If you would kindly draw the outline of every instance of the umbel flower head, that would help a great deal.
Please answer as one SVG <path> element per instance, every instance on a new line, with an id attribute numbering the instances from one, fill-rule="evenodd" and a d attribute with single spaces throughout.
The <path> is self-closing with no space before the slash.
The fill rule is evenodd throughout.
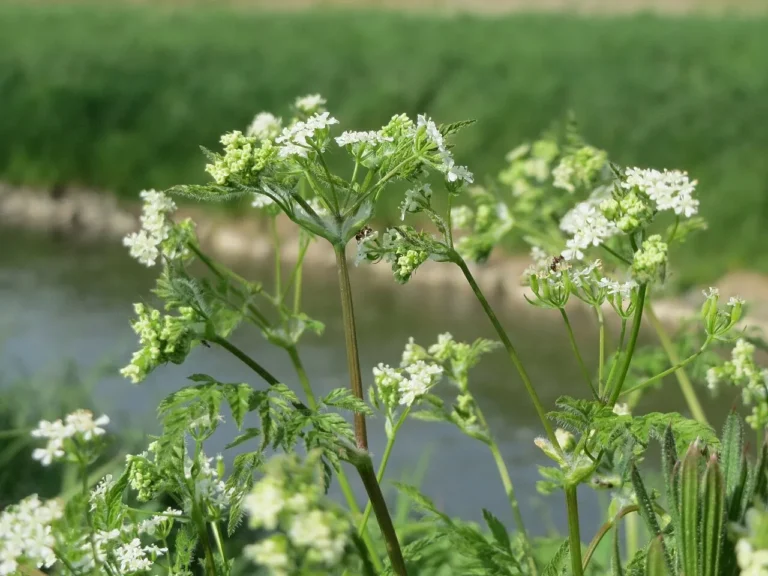
<path id="1" fill-rule="evenodd" d="M 302 570 L 326 571 L 337 567 L 347 554 L 351 540 L 351 525 L 348 518 L 325 499 L 319 452 L 310 452 L 305 462 L 301 462 L 296 455 L 281 455 L 273 457 L 265 466 L 265 475 L 254 487 L 251 493 L 244 499 L 244 508 L 248 516 L 250 527 L 279 531 L 260 542 L 246 547 L 244 553 L 247 558 L 269 570 L 270 575 L 281 576 L 296 573 Z"/>
<path id="2" fill-rule="evenodd" d="M 149 267 L 154 266 L 157 260 L 161 255 L 167 258 L 172 259 L 186 254 L 186 242 L 194 236 L 194 226 L 190 219 L 175 225 L 169 216 L 177 209 L 175 202 L 163 193 L 153 190 L 145 190 L 140 193 L 140 197 L 144 200 L 142 214 L 140 218 L 141 228 L 138 232 L 129 233 L 123 240 L 124 245 L 129 247 L 130 255 L 141 263 Z"/>
<path id="3" fill-rule="evenodd" d="M 21 567 L 51 568 L 57 560 L 54 550 L 56 543 L 52 528 L 53 524 L 63 516 L 64 508 L 58 500 L 41 501 L 37 495 L 32 495 L 0 512 L 0 576 L 8 576 L 18 574 Z"/>
<path id="4" fill-rule="evenodd" d="M 87 410 L 78 410 L 66 416 L 65 421 L 57 420 L 52 422 L 41 420 L 36 428 L 30 434 L 35 438 L 43 438 L 48 441 L 44 448 L 36 448 L 31 456 L 45 466 L 69 456 L 74 457 L 82 448 L 84 443 L 88 443 L 105 434 L 104 428 L 110 421 L 109 416 L 103 415 L 94 420 L 93 413 Z"/>

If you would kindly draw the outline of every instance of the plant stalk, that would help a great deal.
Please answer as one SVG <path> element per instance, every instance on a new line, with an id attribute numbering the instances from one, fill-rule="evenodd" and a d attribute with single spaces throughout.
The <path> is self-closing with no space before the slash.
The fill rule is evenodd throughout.
<path id="1" fill-rule="evenodd" d="M 562 449 L 559 444 L 550 423 L 547 418 L 545 410 L 533 385 L 514 347 L 492 308 L 488 302 L 463 259 L 457 255 L 455 261 L 460 268 L 489 319 L 503 344 L 513 364 L 518 372 L 545 430 L 548 439 L 558 452 L 562 453 Z"/>
<path id="2" fill-rule="evenodd" d="M 339 280 L 339 284 L 346 344 L 348 369 L 351 389 L 355 397 L 364 400 L 355 321 L 351 286 L 345 252 L 343 246 L 335 246 L 336 257 Z M 368 444 L 365 415 L 360 413 L 354 413 L 355 434 L 357 447 L 362 450 L 368 450 Z"/>
<path id="3" fill-rule="evenodd" d="M 598 373 L 598 395 L 600 398 L 604 391 L 604 375 L 605 353 L 605 323 L 602 309 L 599 305 L 595 307 L 597 315 L 599 328 L 599 350 Z"/>
<path id="4" fill-rule="evenodd" d="M 636 512 L 640 509 L 638 505 L 630 505 L 621 509 L 614 518 L 604 523 L 598 531 L 590 544 L 584 557 L 582 566 L 585 571 L 597 547 L 605 536 L 615 524 L 619 520 L 623 517 L 632 512 Z"/>
<path id="5" fill-rule="evenodd" d="M 611 395 L 608 401 L 608 406 L 614 406 L 620 394 L 630 366 L 636 345 L 642 321 L 643 310 L 645 306 L 645 298 L 647 290 L 647 284 L 642 284 L 639 289 L 632 329 L 627 347 L 626 355 L 617 382 L 612 386 Z"/>
<path id="6" fill-rule="evenodd" d="M 568 519 L 570 555 L 572 568 L 572 576 L 583 576 L 579 519 L 577 490 L 576 486 L 569 485 L 565 489 Z"/>
<path id="7" fill-rule="evenodd" d="M 559 308 L 566 327 L 570 341 L 572 349 L 577 360 L 583 375 L 595 399 L 599 399 L 598 393 L 593 384 L 589 371 L 586 366 L 578 346 L 572 327 L 567 314 L 564 308 Z"/>
<path id="8" fill-rule="evenodd" d="M 395 529 L 379 484 L 375 474 L 370 456 L 366 451 L 363 456 L 356 459 L 355 465 L 368 495 L 383 537 L 394 574 L 398 576 L 407 576 L 406 566 Z"/>
<path id="9" fill-rule="evenodd" d="M 683 368 L 675 371 L 675 375 L 692 416 L 701 423 L 708 424 L 707 418 L 701 405 L 691 382 Z M 681 364 L 679 357 L 663 325 L 655 313 L 649 302 L 647 309 L 647 315 L 651 324 L 656 332 L 662 346 L 670 361 L 673 365 L 677 365 Z"/>

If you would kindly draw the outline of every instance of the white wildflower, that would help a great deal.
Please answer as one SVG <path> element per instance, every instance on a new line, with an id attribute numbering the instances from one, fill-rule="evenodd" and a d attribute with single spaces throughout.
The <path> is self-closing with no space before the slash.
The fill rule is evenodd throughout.
<path id="1" fill-rule="evenodd" d="M 154 190 L 144 190 L 139 195 L 144 201 L 142 212 L 140 219 L 142 227 L 138 232 L 131 233 L 124 237 L 123 242 L 124 246 L 128 247 L 130 255 L 141 263 L 149 267 L 154 266 L 161 252 L 160 248 L 163 241 L 167 240 L 172 229 L 172 224 L 167 215 L 177 209 L 176 205 L 173 200 L 161 192 Z"/>
<path id="2" fill-rule="evenodd" d="M 106 426 L 110 421 L 109 416 L 103 415 L 94 420 L 93 413 L 87 410 L 78 410 L 66 416 L 66 424 L 72 427 L 75 433 L 80 434 L 85 441 L 89 441 L 95 436 L 101 436 L 107 431 L 101 426 Z"/>
<path id="3" fill-rule="evenodd" d="M 410 406 L 420 397 L 428 393 L 429 389 L 434 386 L 443 374 L 443 369 L 440 365 L 426 363 L 422 360 L 418 360 L 406 368 L 411 377 L 400 382 L 399 387 L 400 398 L 399 403 L 402 405 Z"/>
<path id="4" fill-rule="evenodd" d="M 707 290 L 703 290 L 702 292 L 705 298 L 711 298 L 718 297 L 720 293 L 718 289 L 713 287 L 711 287 Z"/>
<path id="5" fill-rule="evenodd" d="M 296 99 L 295 104 L 297 109 L 307 114 L 311 114 L 320 110 L 328 101 L 319 94 L 311 94 Z"/>
<path id="6" fill-rule="evenodd" d="M 727 305 L 731 307 L 734 307 L 739 305 L 743 305 L 745 304 L 745 300 L 738 296 L 734 296 L 736 297 L 730 297 Z"/>
<path id="7" fill-rule="evenodd" d="M 716 391 L 718 387 L 720 380 L 720 376 L 718 370 L 714 367 L 710 367 L 707 371 L 706 375 L 706 379 L 708 388 L 712 391 Z"/>
<path id="8" fill-rule="evenodd" d="M 120 569 L 122 573 L 127 573 L 139 571 L 145 571 L 151 569 L 153 563 L 146 555 L 146 550 L 141 546 L 141 542 L 138 538 L 134 538 L 130 543 L 124 544 L 115 549 L 115 558 L 120 564 Z"/>
<path id="9" fill-rule="evenodd" d="M 280 136 L 275 139 L 276 143 L 280 144 L 278 152 L 279 157 L 286 158 L 294 156 L 306 158 L 309 151 L 313 149 L 313 143 L 309 141 L 315 138 L 317 131 L 326 129 L 335 124 L 338 124 L 338 120 L 330 116 L 328 112 L 324 112 L 313 115 L 305 121 L 300 121 L 289 127 L 284 128 Z M 324 143 L 319 144 L 321 151 Z"/>
<path id="10" fill-rule="evenodd" d="M 313 510 L 305 514 L 297 515 L 293 520 L 288 531 L 288 538 L 294 546 L 309 548 L 310 554 L 328 566 L 332 566 L 339 562 L 343 555 L 348 542 L 348 536 L 344 533 L 335 533 L 335 519 L 332 513 L 320 510 Z"/>
<path id="11" fill-rule="evenodd" d="M 249 126 L 246 131 L 246 135 L 254 137 L 260 140 L 271 140 L 279 135 L 282 125 L 282 120 L 270 113 L 266 112 L 262 112 L 257 114 Z"/>
<path id="12" fill-rule="evenodd" d="M 283 509 L 285 505 L 285 495 L 282 488 L 273 479 L 266 478 L 256 484 L 252 492 L 245 497 L 244 504 L 244 508 L 249 515 L 251 527 L 262 527 L 268 530 L 273 530 L 277 527 L 279 514 Z"/>
<path id="13" fill-rule="evenodd" d="M 439 361 L 443 361 L 449 358 L 455 342 L 451 333 L 447 332 L 439 335 L 437 343 L 429 347 L 428 353 Z"/>
<path id="14" fill-rule="evenodd" d="M 159 255 L 158 243 L 155 237 L 148 234 L 144 229 L 140 231 L 128 234 L 123 240 L 123 245 L 129 248 L 130 256 L 148 267 L 154 266 Z"/>
<path id="15" fill-rule="evenodd" d="M 264 194 L 260 194 L 254 193 L 252 203 L 252 207 L 261 209 L 270 206 L 274 204 L 274 200 L 268 196 Z"/>
<path id="16" fill-rule="evenodd" d="M 97 501 L 102 500 L 106 497 L 107 492 L 115 485 L 112 474 L 107 474 L 96 486 L 91 492 L 89 499 L 91 512 L 97 508 Z"/>
<path id="17" fill-rule="evenodd" d="M 335 138 L 336 143 L 341 147 L 354 144 L 369 144 L 373 145 L 385 142 L 392 142 L 394 138 L 385 136 L 381 132 L 371 131 L 346 131 L 339 136 Z"/>
<path id="18" fill-rule="evenodd" d="M 270 569 L 271 573 L 276 576 L 283 576 L 289 574 L 290 558 L 287 552 L 287 544 L 284 537 L 278 536 L 273 536 L 258 543 L 246 546 L 244 549 L 244 555 L 255 563 Z"/>
<path id="19" fill-rule="evenodd" d="M 629 407 L 627 403 L 616 403 L 613 408 L 613 413 L 620 416 L 631 416 L 631 412 Z"/>
<path id="20" fill-rule="evenodd" d="M 27 565 L 31 564 L 38 568 L 49 568 L 57 561 L 53 549 L 55 542 L 51 524 L 63 516 L 63 508 L 60 502 L 53 500 L 42 503 L 36 495 L 32 495 L 0 512 L 0 576 L 16 574 L 21 560 Z"/>
<path id="21" fill-rule="evenodd" d="M 678 215 L 690 217 L 697 213 L 699 202 L 692 197 L 698 181 L 690 181 L 686 173 L 677 170 L 661 172 L 653 169 L 628 168 L 625 172 L 625 179 L 621 186 L 627 190 L 637 188 L 646 193 L 655 203 L 659 211 L 672 210 Z"/>
<path id="22" fill-rule="evenodd" d="M 583 251 L 592 246 L 599 246 L 606 239 L 616 234 L 617 230 L 615 223 L 611 222 L 600 212 L 595 207 L 593 199 L 578 204 L 561 219 L 560 228 L 573 236 L 566 243 L 567 249 L 562 252 L 562 256 L 567 260 L 581 260 L 584 256 Z"/>
<path id="23" fill-rule="evenodd" d="M 570 164 L 562 162 L 552 170 L 553 182 L 553 187 L 563 189 L 570 193 L 574 193 L 576 188 L 572 182 L 572 178 L 575 172 L 574 167 Z"/>

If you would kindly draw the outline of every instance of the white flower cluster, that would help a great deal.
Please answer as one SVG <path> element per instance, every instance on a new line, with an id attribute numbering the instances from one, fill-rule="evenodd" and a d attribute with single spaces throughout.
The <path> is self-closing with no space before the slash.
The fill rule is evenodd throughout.
<path id="1" fill-rule="evenodd" d="M 52 531 L 52 523 L 63 516 L 63 508 L 60 502 L 53 500 L 42 502 L 36 495 L 32 495 L 0 512 L 0 576 L 18 575 L 20 566 L 33 566 L 37 568 L 49 568 L 57 561 L 54 551 L 55 541 Z"/>
<path id="2" fill-rule="evenodd" d="M 328 101 L 319 94 L 311 94 L 296 99 L 295 106 L 298 110 L 306 114 L 312 114 L 321 110 Z"/>
<path id="3" fill-rule="evenodd" d="M 336 143 L 341 147 L 355 144 L 369 144 L 374 145 L 386 142 L 392 142 L 393 138 L 382 134 L 381 131 L 346 131 L 339 136 L 335 138 Z"/>
<path id="4" fill-rule="evenodd" d="M 768 544 L 765 540 L 768 533 L 768 516 L 765 511 L 757 508 L 750 508 L 745 515 L 745 527 L 743 531 L 743 535 L 736 544 L 736 552 L 737 562 L 740 569 L 740 576 L 768 576 Z"/>
<path id="5" fill-rule="evenodd" d="M 654 201 L 658 211 L 673 210 L 675 214 L 690 217 L 696 214 L 698 210 L 699 202 L 692 196 L 698 181 L 689 181 L 687 173 L 677 170 L 661 172 L 653 169 L 628 168 L 625 172 L 625 179 L 620 186 L 628 190 L 636 188 L 647 194 L 650 199 Z"/>
<path id="6" fill-rule="evenodd" d="M 709 368 L 706 375 L 707 384 L 711 390 L 716 391 L 721 383 L 727 383 L 741 388 L 742 394 L 742 400 L 744 404 L 753 406 L 753 413 L 745 419 L 755 428 L 759 429 L 768 424 L 768 380 L 768 370 L 759 368 L 754 359 L 755 346 L 742 338 L 738 340 L 732 351 L 731 360 L 725 362 L 720 366 Z M 728 305 L 734 306 L 742 300 L 737 298 L 732 298 Z"/>
<path id="7" fill-rule="evenodd" d="M 115 557 L 119 564 L 121 574 L 128 574 L 140 571 L 146 571 L 151 569 L 157 557 L 167 553 L 167 548 L 160 548 L 155 545 L 142 546 L 139 538 L 134 538 L 131 542 L 121 545 L 114 550 Z"/>
<path id="8" fill-rule="evenodd" d="M 160 244 L 168 238 L 172 228 L 172 224 L 166 215 L 176 210 L 176 205 L 171 199 L 161 192 L 153 190 L 144 190 L 139 194 L 144 201 L 142 214 L 140 219 L 141 223 L 141 230 L 128 234 L 123 240 L 123 244 L 130 249 L 130 255 L 141 263 L 149 267 L 154 266 L 156 260 L 160 254 Z"/>
<path id="9" fill-rule="evenodd" d="M 373 369 L 374 380 L 379 396 L 387 407 L 392 409 L 397 405 L 412 406 L 417 399 L 428 393 L 430 389 L 438 383 L 443 374 L 443 367 L 434 363 L 429 363 L 419 359 L 405 365 L 398 369 L 381 363 Z"/>
<path id="10" fill-rule="evenodd" d="M 471 184 L 473 181 L 473 174 L 464 166 L 456 165 L 453 156 L 446 146 L 444 138 L 435 123 L 424 115 L 417 116 L 417 128 L 424 128 L 427 138 L 437 147 L 442 163 L 438 168 L 445 173 L 448 182 L 452 182 L 463 181 Z"/>
<path id="11" fill-rule="evenodd" d="M 299 121 L 291 126 L 284 128 L 280 136 L 275 139 L 276 143 L 280 145 L 278 151 L 279 158 L 297 157 L 306 158 L 309 151 L 313 149 L 313 144 L 308 141 L 314 138 L 317 131 L 324 130 L 335 124 L 338 124 L 338 120 L 330 116 L 329 112 L 316 113 L 305 121 Z M 322 151 L 325 143 L 321 142 L 315 144 Z"/>
<path id="12" fill-rule="evenodd" d="M 279 135 L 282 127 L 282 120 L 268 112 L 262 112 L 257 114 L 249 126 L 246 131 L 246 135 L 255 138 L 260 141 L 265 140 L 272 140 Z"/>
<path id="13" fill-rule="evenodd" d="M 101 427 L 109 424 L 109 416 L 103 415 L 94 420 L 92 412 L 85 410 L 78 410 L 66 416 L 65 421 L 59 420 L 52 422 L 43 420 L 39 422 L 38 427 L 30 433 L 34 438 L 46 438 L 48 442 L 45 448 L 36 448 L 32 455 L 33 459 L 40 461 L 43 466 L 48 466 L 55 460 L 60 459 L 66 455 L 65 441 L 74 437 L 86 442 L 90 441 L 95 437 L 103 435 L 106 430 Z"/>
<path id="14" fill-rule="evenodd" d="M 595 200 L 589 200 L 578 204 L 561 219 L 560 226 L 561 230 L 573 236 L 566 243 L 566 249 L 561 254 L 567 260 L 580 260 L 584 258 L 584 251 L 591 246 L 598 246 L 608 238 L 616 234 L 617 230 L 615 224 L 606 218 L 597 208 Z"/>
<path id="15" fill-rule="evenodd" d="M 631 298 L 632 290 L 638 286 L 637 282 L 630 280 L 623 283 L 607 278 L 601 278 L 598 282 L 599 287 L 606 290 L 606 294 L 611 295 L 618 295 L 625 299 Z"/>
<path id="16" fill-rule="evenodd" d="M 268 465 L 267 473 L 254 487 L 252 491 L 244 500 L 244 508 L 249 517 L 250 527 L 271 530 L 282 528 L 283 534 L 277 534 L 256 544 L 246 547 L 244 554 L 254 562 L 268 568 L 273 576 L 286 576 L 295 572 L 292 553 L 297 552 L 313 566 L 326 569 L 337 566 L 343 557 L 350 541 L 350 526 L 348 520 L 332 509 L 324 509 L 321 505 L 323 489 L 317 482 L 317 475 L 314 469 L 306 468 L 299 470 L 289 456 L 274 458 Z"/>
<path id="17" fill-rule="evenodd" d="M 214 459 L 213 457 L 208 458 L 201 454 L 199 460 L 199 468 L 195 482 L 196 486 L 195 493 L 206 501 L 207 505 L 209 505 L 220 510 L 226 510 L 234 493 L 233 489 L 227 488 L 226 484 L 221 478 L 218 471 L 219 466 L 210 466 Z M 185 477 L 190 480 L 193 465 L 190 460 L 185 463 Z M 222 457 L 220 455 L 216 457 L 217 464 L 221 461 Z"/>

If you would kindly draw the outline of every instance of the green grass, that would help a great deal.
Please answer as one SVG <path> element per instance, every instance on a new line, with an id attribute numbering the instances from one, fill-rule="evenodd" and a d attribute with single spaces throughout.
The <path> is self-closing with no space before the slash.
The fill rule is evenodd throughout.
<path id="1" fill-rule="evenodd" d="M 0 5 L 0 179 L 32 184 L 79 183 L 133 195 L 138 189 L 204 180 L 198 144 L 215 147 L 220 132 L 246 126 L 255 112 L 265 109 L 280 111 L 298 94 L 321 91 L 346 128 L 377 127 L 395 112 L 427 112 L 441 122 L 474 117 L 479 122 L 462 134 L 456 153 L 477 175 L 495 175 L 507 151 L 573 109 L 589 142 L 607 149 L 618 163 L 686 169 L 700 181 L 703 214 L 711 220 L 711 231 L 687 246 L 680 277 L 686 282 L 706 280 L 728 269 L 747 267 L 768 271 L 768 143 L 768 19 L 671 19 L 646 16 L 586 19 L 563 15 L 437 18 L 374 12 L 277 14 L 206 9 L 176 11 L 137 7 L 27 7 Z"/>

